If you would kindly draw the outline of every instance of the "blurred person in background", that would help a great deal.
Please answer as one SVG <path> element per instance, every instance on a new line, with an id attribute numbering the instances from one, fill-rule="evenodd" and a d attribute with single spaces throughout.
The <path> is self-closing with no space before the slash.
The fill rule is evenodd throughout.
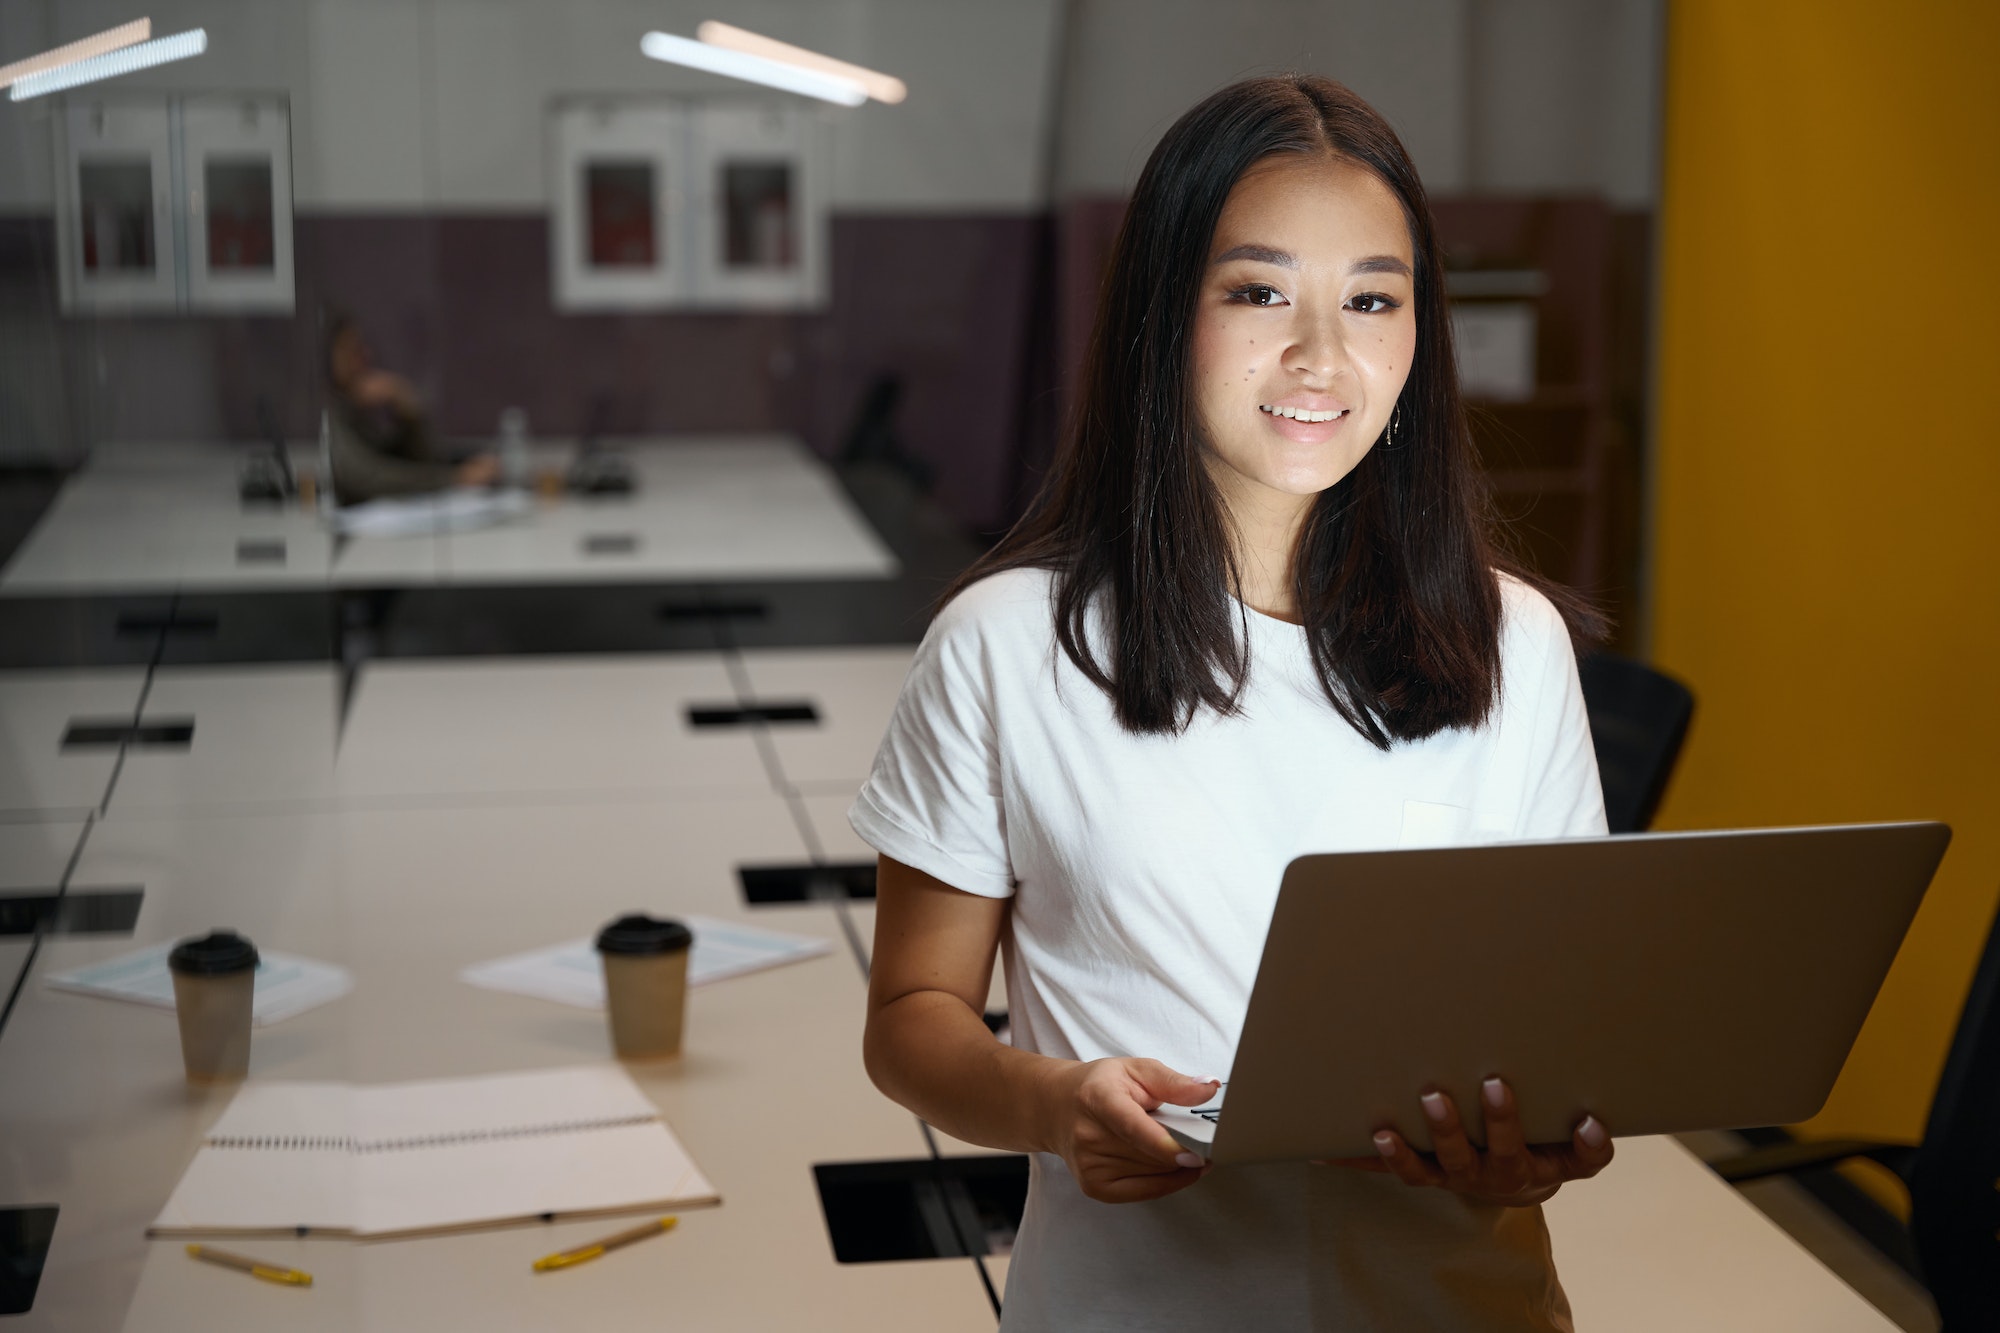
<path id="1" fill-rule="evenodd" d="M 329 317 L 325 337 L 330 462 L 334 492 L 342 504 L 463 487 L 487 487 L 500 479 L 500 461 L 490 452 L 455 461 L 431 428 L 421 400 L 407 379 L 376 366 L 371 349 L 351 316 L 337 312 Z"/>

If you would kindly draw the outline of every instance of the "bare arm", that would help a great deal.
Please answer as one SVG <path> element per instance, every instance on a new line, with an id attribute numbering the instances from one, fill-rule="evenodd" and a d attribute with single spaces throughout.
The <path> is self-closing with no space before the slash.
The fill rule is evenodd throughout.
<path id="1" fill-rule="evenodd" d="M 890 857 L 880 859 L 876 924 L 864 1056 L 870 1076 L 885 1094 L 957 1138 L 995 1148 L 1062 1155 L 1088 1196 L 1112 1203 L 1155 1198 L 1194 1183 L 1205 1170 L 1145 1113 L 1164 1102 L 1194 1106 L 1213 1094 L 1214 1081 L 1190 1078 L 1150 1059 L 1061 1060 L 1017 1050 L 996 1040 L 980 1017 L 1010 902 L 962 892 Z"/>

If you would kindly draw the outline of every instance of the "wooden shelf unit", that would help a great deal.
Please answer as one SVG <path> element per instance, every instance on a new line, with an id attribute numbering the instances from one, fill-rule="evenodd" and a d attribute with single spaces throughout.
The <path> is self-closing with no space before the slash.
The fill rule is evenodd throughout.
<path id="1" fill-rule="evenodd" d="M 1536 293 L 1510 298 L 1530 302 L 1536 311 L 1536 385 L 1533 397 L 1518 401 L 1467 399 L 1474 439 L 1516 552 L 1539 572 L 1594 596 L 1614 619 L 1614 644 L 1629 647 L 1638 611 L 1639 501 L 1649 215 L 1617 212 L 1600 197 L 1461 196 L 1432 199 L 1448 269 L 1454 272 L 1518 271 L 1542 274 Z"/>

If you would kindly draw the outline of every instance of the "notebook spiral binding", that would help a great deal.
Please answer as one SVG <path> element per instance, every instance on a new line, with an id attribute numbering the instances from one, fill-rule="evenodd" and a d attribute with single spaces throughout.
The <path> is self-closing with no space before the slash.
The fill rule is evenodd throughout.
<path id="1" fill-rule="evenodd" d="M 365 1154 L 464 1145 L 528 1137 L 606 1129 L 653 1123 L 659 1119 L 657 1113 L 590 1120 L 575 1120 L 378 1140 L 363 1140 L 348 1136 L 276 1135 L 234 1135 L 212 1136 L 205 1140 L 205 1145 L 221 1149 L 299 1151 L 327 1151 Z"/>

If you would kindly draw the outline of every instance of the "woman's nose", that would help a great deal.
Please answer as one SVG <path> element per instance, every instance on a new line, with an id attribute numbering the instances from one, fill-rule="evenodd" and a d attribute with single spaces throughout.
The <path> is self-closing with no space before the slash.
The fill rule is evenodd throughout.
<path id="1" fill-rule="evenodd" d="M 1346 368 L 1348 358 L 1342 329 L 1337 318 L 1301 320 L 1285 359 L 1285 366 L 1316 382 L 1328 382 Z"/>

